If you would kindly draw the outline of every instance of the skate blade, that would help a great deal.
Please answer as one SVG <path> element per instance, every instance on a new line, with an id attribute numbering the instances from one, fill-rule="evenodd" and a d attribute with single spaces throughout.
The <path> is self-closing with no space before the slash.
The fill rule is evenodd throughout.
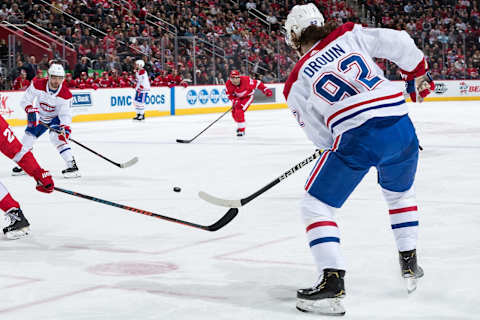
<path id="1" fill-rule="evenodd" d="M 407 277 L 409 278 L 405 278 L 405 284 L 407 289 L 407 293 L 410 294 L 416 290 L 417 288 L 417 283 L 418 279 L 414 277 Z"/>
<path id="2" fill-rule="evenodd" d="M 344 307 L 341 301 L 341 299 L 337 298 L 322 299 L 318 300 L 314 300 L 298 299 L 297 297 L 297 302 L 296 307 L 299 311 L 306 312 L 311 312 L 324 315 L 337 316 L 343 316 L 346 312 Z"/>
<path id="3" fill-rule="evenodd" d="M 18 173 L 12 172 L 11 175 L 14 176 L 19 176 L 26 175 L 25 171 L 23 171 Z"/>
<path id="4" fill-rule="evenodd" d="M 5 234 L 5 237 L 9 240 L 15 240 L 26 237 L 30 233 L 30 229 L 28 226 L 21 229 L 15 230 L 10 231 Z"/>
<path id="5" fill-rule="evenodd" d="M 80 178 L 81 176 L 82 175 L 78 172 L 66 172 L 68 173 L 63 173 L 64 178 L 69 179 L 76 178 Z"/>

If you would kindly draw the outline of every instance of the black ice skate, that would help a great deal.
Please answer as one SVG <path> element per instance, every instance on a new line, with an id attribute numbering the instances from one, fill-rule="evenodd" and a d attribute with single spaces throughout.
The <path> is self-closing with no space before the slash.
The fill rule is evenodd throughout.
<path id="1" fill-rule="evenodd" d="M 68 162 L 68 168 L 63 170 L 62 169 L 62 174 L 63 174 L 65 178 L 76 178 L 81 177 L 79 170 L 76 164 L 75 160 L 73 160 Z"/>
<path id="2" fill-rule="evenodd" d="M 133 120 L 141 121 L 146 119 L 145 118 L 144 114 L 137 114 L 136 117 L 133 118 Z"/>
<path id="3" fill-rule="evenodd" d="M 18 167 L 14 167 L 12 170 L 12 176 L 17 176 L 24 175 L 26 174 L 24 170 L 22 168 Z"/>
<path id="4" fill-rule="evenodd" d="M 303 289 L 299 289 L 297 292 L 297 301 L 296 308 L 303 312 L 312 312 L 327 315 L 332 315 L 339 316 L 345 314 L 345 310 L 341 302 L 341 300 L 345 295 L 344 279 L 345 271 L 336 269 L 324 269 L 323 275 L 320 282 L 311 288 Z"/>
<path id="5" fill-rule="evenodd" d="M 237 135 L 237 137 L 241 137 L 245 135 L 245 129 L 239 129 L 241 128 L 237 129 L 236 133 Z"/>
<path id="6" fill-rule="evenodd" d="M 417 279 L 422 277 L 424 274 L 423 270 L 417 263 L 416 249 L 414 249 L 409 251 L 399 252 L 399 259 L 402 277 L 405 278 L 408 293 L 415 291 L 417 286 Z"/>
<path id="7" fill-rule="evenodd" d="M 3 228 L 3 232 L 7 238 L 11 240 L 18 239 L 24 237 L 30 233 L 29 223 L 23 214 L 21 208 L 13 208 L 5 213 L 5 219 L 7 223 L 7 227 Z"/>

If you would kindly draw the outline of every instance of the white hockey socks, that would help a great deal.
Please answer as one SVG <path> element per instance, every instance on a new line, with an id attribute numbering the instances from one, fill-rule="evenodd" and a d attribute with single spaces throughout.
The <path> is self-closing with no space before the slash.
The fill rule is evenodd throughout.
<path id="1" fill-rule="evenodd" d="M 382 188 L 383 193 L 388 205 L 392 231 L 399 251 L 407 251 L 415 249 L 417 244 L 418 232 L 419 217 L 416 198 L 413 185 L 409 190 L 402 192 L 394 192 Z"/>
<path id="2" fill-rule="evenodd" d="M 339 229 L 334 219 L 335 208 L 329 206 L 305 192 L 305 195 L 301 202 L 301 208 L 302 216 L 306 226 L 307 236 L 310 248 L 316 264 L 319 274 L 323 274 L 323 270 L 328 268 L 345 270 L 345 264 L 344 259 L 340 252 L 340 234 Z"/>

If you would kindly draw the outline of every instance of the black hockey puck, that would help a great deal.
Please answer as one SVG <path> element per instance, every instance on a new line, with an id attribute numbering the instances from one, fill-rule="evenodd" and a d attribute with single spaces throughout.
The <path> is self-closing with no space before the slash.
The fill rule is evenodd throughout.
<path id="1" fill-rule="evenodd" d="M 181 190 L 181 188 L 179 187 L 174 187 L 173 190 L 175 192 L 180 192 Z"/>

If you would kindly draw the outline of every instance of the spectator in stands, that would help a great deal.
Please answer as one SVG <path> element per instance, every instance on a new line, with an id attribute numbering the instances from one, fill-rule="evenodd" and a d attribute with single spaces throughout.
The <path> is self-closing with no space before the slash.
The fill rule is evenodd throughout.
<path id="1" fill-rule="evenodd" d="M 36 75 L 37 71 L 36 64 L 35 65 L 32 63 L 32 59 L 34 63 L 35 61 L 35 57 L 33 56 L 28 56 L 30 57 L 26 57 L 26 60 L 22 68 L 26 71 L 27 75 L 27 78 L 30 82 Z"/>
<path id="2" fill-rule="evenodd" d="M 12 23 L 13 24 L 17 24 L 22 23 L 24 16 L 23 12 L 20 10 L 17 3 L 13 3 L 10 9 L 7 10 L 8 15 L 7 18 L 8 22 Z"/>
<path id="3" fill-rule="evenodd" d="M 4 58 L 2 57 L 7 57 L 8 53 L 8 48 L 6 42 L 6 40 L 2 38 L 1 40 L 0 38 L 0 56 L 2 60 Z"/>
<path id="4" fill-rule="evenodd" d="M 88 73 L 89 66 L 88 59 L 86 56 L 82 56 L 79 63 L 77 63 L 74 70 L 73 77 L 75 79 L 79 79 L 82 73 L 83 72 Z"/>
<path id="5" fill-rule="evenodd" d="M 472 63 L 473 67 L 478 68 L 480 68 L 480 50 L 475 50 L 475 52 L 472 57 Z M 480 43 L 480 39 L 479 37 L 479 41 Z"/>
<path id="6" fill-rule="evenodd" d="M 22 69 L 19 76 L 14 80 L 13 89 L 14 90 L 26 90 L 26 88 L 30 85 L 30 81 L 27 78 L 27 74 L 25 70 L 26 69 Z"/>
<path id="7" fill-rule="evenodd" d="M 21 72 L 23 68 L 23 63 L 21 60 L 17 60 L 16 65 L 16 67 L 11 69 L 9 76 L 9 78 L 12 82 L 19 77 Z"/>
<path id="8" fill-rule="evenodd" d="M 225 82 L 223 74 L 220 72 L 218 72 L 213 83 L 218 85 L 222 85 L 226 83 Z"/>
<path id="9" fill-rule="evenodd" d="M 48 56 L 47 54 L 43 54 L 42 58 L 38 65 L 38 68 L 42 70 L 48 70 L 49 66 Z"/>
<path id="10" fill-rule="evenodd" d="M 29 61 L 33 68 L 35 72 L 35 77 L 38 73 L 38 66 L 36 62 L 36 57 L 33 55 L 31 55 Z"/>
<path id="11" fill-rule="evenodd" d="M 5 2 L 2 6 L 2 8 L 0 10 L 0 19 L 2 20 L 6 20 L 8 16 L 9 13 L 8 12 L 7 4 Z"/>

